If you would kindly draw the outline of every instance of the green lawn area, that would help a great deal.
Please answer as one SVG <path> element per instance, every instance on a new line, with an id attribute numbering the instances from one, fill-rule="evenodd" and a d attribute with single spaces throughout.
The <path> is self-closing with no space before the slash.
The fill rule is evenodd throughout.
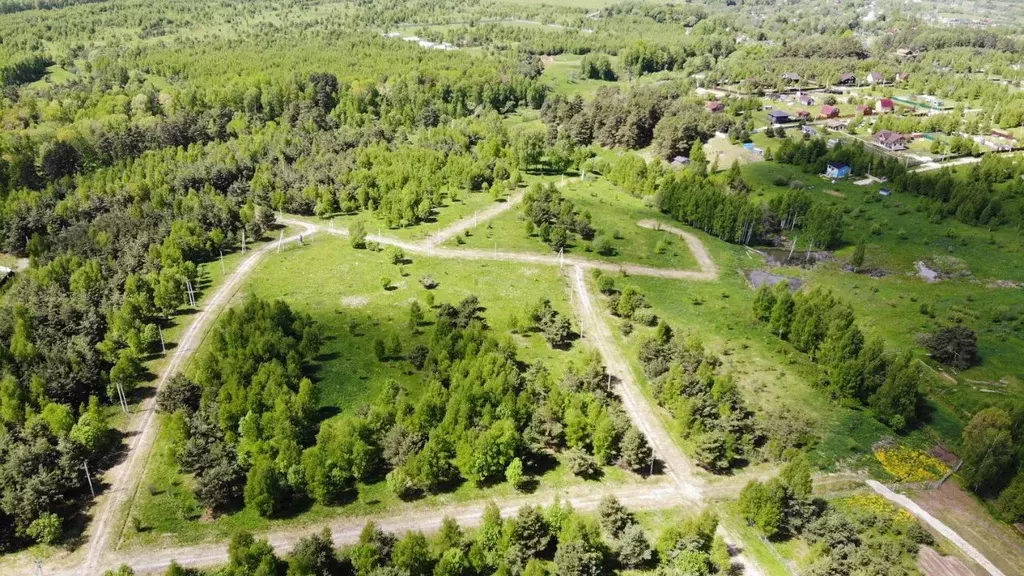
<path id="1" fill-rule="evenodd" d="M 848 181 L 833 184 L 816 176 L 804 174 L 794 167 L 767 162 L 744 167 L 744 175 L 765 200 L 782 189 L 771 183 L 779 174 L 814 186 L 813 194 L 843 207 L 847 215 L 843 246 L 835 252 L 836 261 L 822 263 L 812 269 L 790 267 L 774 270 L 780 274 L 803 279 L 808 285 L 829 288 L 853 306 L 860 325 L 868 334 L 880 334 L 891 347 L 915 349 L 927 361 L 925 352 L 918 343 L 918 335 L 961 322 L 977 331 L 982 364 L 957 374 L 951 371 L 925 378 L 929 396 L 926 413 L 930 418 L 924 436 L 957 442 L 962 424 L 977 410 L 1024 393 L 1024 337 L 1024 324 L 1018 318 L 1024 315 L 1024 303 L 1018 289 L 999 286 L 994 280 L 1024 281 L 1024 243 L 1014 230 L 1005 226 L 988 231 L 949 219 L 937 223 L 930 221 L 921 198 L 895 193 L 885 198 L 876 193 L 881 185 L 858 186 Z M 970 272 L 971 276 L 928 283 L 915 274 L 915 262 L 920 260 Z M 866 268 L 884 270 L 882 277 L 855 274 L 843 269 L 859 240 L 866 243 Z M 843 197 L 825 193 L 834 190 Z M 925 441 L 911 437 L 909 442 Z"/>
<path id="2" fill-rule="evenodd" d="M 459 262 L 415 257 L 402 272 L 381 253 L 352 249 L 346 239 L 317 234 L 306 247 L 297 246 L 267 256 L 256 273 L 238 292 L 235 303 L 251 294 L 268 299 L 281 298 L 320 321 L 328 338 L 318 361 L 315 376 L 325 417 L 350 412 L 370 400 L 388 378 L 406 385 L 415 398 L 423 379 L 406 361 L 377 362 L 372 349 L 373 339 L 399 335 L 406 350 L 415 342 L 425 339 L 425 334 L 410 335 L 407 323 L 409 302 L 416 299 L 425 307 L 428 292 L 419 284 L 419 278 L 430 275 L 440 283 L 432 292 L 438 302 L 457 302 L 470 293 L 479 297 L 486 323 L 496 335 L 513 339 L 519 346 L 519 359 L 525 362 L 542 361 L 558 378 L 570 360 L 582 357 L 583 348 L 575 345 L 568 352 L 552 350 L 538 334 L 511 335 L 510 319 L 514 314 L 522 317 L 526 308 L 542 297 L 551 299 L 556 310 L 569 314 L 568 287 L 556 268 L 489 262 Z M 186 543 L 227 536 L 237 529 L 264 530 L 275 526 L 298 525 L 338 515 L 356 515 L 395 509 L 402 505 L 383 482 L 359 487 L 359 497 L 348 505 L 337 507 L 312 506 L 284 519 L 265 520 L 248 510 L 214 519 L 199 519 L 202 512 L 191 493 L 191 479 L 180 473 L 170 453 L 167 435 L 161 434 L 131 515 L 140 519 L 143 530 L 137 533 L 130 521 L 125 538 L 129 546 Z M 430 497 L 414 505 L 433 506 L 485 497 L 500 498 L 514 493 L 507 484 L 480 489 L 467 482 L 452 493 Z M 580 482 L 560 464 L 539 477 L 541 489 L 562 487 Z M 606 468 L 602 482 L 622 483 L 643 482 L 640 478 L 615 468 Z M 392 277 L 394 289 L 386 291 L 381 288 L 380 276 Z"/>
<path id="3" fill-rule="evenodd" d="M 670 234 L 637 226 L 635 222 L 645 219 L 665 219 L 658 211 L 645 205 L 643 200 L 630 196 L 603 177 L 580 182 L 567 183 L 561 190 L 564 196 L 573 201 L 580 213 L 589 212 L 598 235 L 609 237 L 616 253 L 606 257 L 589 250 L 588 242 L 579 239 L 565 252 L 579 257 L 621 263 L 634 263 L 658 267 L 691 269 L 696 267 L 696 262 L 682 239 Z M 551 248 L 537 236 L 527 236 L 521 208 L 516 208 L 489 222 L 472 229 L 469 236 L 463 239 L 464 247 L 471 248 L 546 253 L 552 253 Z M 460 246 L 454 238 L 446 244 L 451 247 Z M 658 254 L 659 243 L 664 250 Z"/>

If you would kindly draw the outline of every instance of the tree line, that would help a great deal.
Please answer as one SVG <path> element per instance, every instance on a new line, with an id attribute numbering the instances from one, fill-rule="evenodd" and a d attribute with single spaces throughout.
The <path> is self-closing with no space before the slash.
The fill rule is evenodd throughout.
<path id="1" fill-rule="evenodd" d="M 918 423 L 922 396 L 920 388 L 921 373 L 917 362 L 909 351 L 889 353 L 880 337 L 867 339 L 856 323 L 852 307 L 825 290 L 804 290 L 792 293 L 788 282 L 779 282 L 774 287 L 764 283 L 758 290 L 753 303 L 754 316 L 774 335 L 789 342 L 798 350 L 805 353 L 819 368 L 818 384 L 835 398 L 868 406 L 879 419 L 898 432 L 912 428 Z"/>
<path id="2" fill-rule="evenodd" d="M 650 533 L 616 498 L 610 496 L 602 499 L 595 516 L 576 512 L 570 504 L 557 503 L 547 508 L 524 506 L 513 516 L 503 518 L 498 506 L 492 502 L 485 506 L 481 525 L 472 531 L 459 525 L 455 519 L 445 516 L 436 535 L 428 536 L 419 531 L 409 531 L 400 536 L 384 530 L 372 522 L 365 524 L 355 544 L 336 549 L 329 529 L 301 538 L 284 558 L 279 556 L 266 540 L 258 540 L 249 532 L 234 533 L 228 546 L 228 563 L 216 571 L 189 570 L 173 562 L 164 576 L 197 576 L 217 574 L 225 576 L 272 575 L 304 576 L 404 574 L 410 576 L 475 576 L 484 574 L 590 576 L 602 576 L 630 569 L 647 573 L 712 574 L 732 574 L 730 551 L 721 536 L 717 535 L 718 517 L 707 511 L 692 518 L 671 523 L 652 540 Z M 127 565 L 108 572 L 103 576 L 134 576 L 134 571 Z"/>

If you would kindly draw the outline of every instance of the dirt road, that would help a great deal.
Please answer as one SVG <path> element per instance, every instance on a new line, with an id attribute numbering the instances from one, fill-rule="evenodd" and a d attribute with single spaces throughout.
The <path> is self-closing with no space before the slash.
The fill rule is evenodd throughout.
<path id="1" fill-rule="evenodd" d="M 116 526 L 117 514 L 124 503 L 133 499 L 138 489 L 156 434 L 157 427 L 153 425 L 156 397 L 155 393 L 140 404 L 125 433 L 128 438 L 126 458 L 106 473 L 110 486 L 99 503 L 91 527 L 91 535 L 86 546 L 85 558 L 80 574 L 91 575 L 96 573 L 99 560 L 114 535 L 120 535 L 123 526 Z M 228 278 L 196 315 L 178 343 L 169 361 L 158 376 L 156 392 L 183 367 L 201 342 L 221 309 L 233 296 L 243 281 L 256 267 L 263 255 L 283 244 L 299 240 L 299 234 L 266 245 L 252 252 Z M 304 237 L 316 233 L 315 225 L 302 223 Z"/>
<path id="2" fill-rule="evenodd" d="M 896 493 L 880 483 L 872 479 L 865 482 L 877 493 L 908 511 L 924 523 L 939 533 L 962 551 L 970 558 L 976 562 L 992 576 L 1006 576 L 1003 572 L 991 562 L 977 549 L 944 523 L 933 516 L 916 503 L 907 497 Z"/>
<path id="3" fill-rule="evenodd" d="M 662 462 L 664 472 L 671 480 L 681 497 L 697 506 L 703 505 L 706 482 L 696 474 L 694 466 L 681 450 L 647 399 L 634 376 L 632 367 L 624 357 L 596 306 L 587 287 L 584 268 L 576 265 L 569 272 L 573 303 L 580 321 L 582 337 L 598 349 L 605 364 L 607 372 L 615 379 L 615 390 L 632 422 L 644 435 L 652 447 L 655 455 Z M 738 538 L 720 526 L 718 531 L 733 552 L 733 561 L 743 567 L 743 574 L 750 576 L 764 576 L 764 572 L 755 562 L 744 554 Z M 680 230 L 682 236 L 690 236 Z"/>
<path id="4" fill-rule="evenodd" d="M 479 223 L 488 221 L 508 211 L 517 205 L 523 200 L 525 192 L 521 191 L 512 196 L 502 203 L 496 203 L 490 207 L 469 217 L 464 218 L 441 230 L 423 240 L 422 245 L 437 246 L 472 228 L 476 227 Z"/>
<path id="5" fill-rule="evenodd" d="M 337 545 L 354 544 L 366 522 L 372 521 L 385 530 L 399 534 L 410 531 L 437 532 L 444 517 L 453 517 L 464 529 L 480 525 L 487 500 L 441 507 L 429 507 L 413 504 L 404 505 L 385 514 L 351 517 L 257 534 L 258 538 L 267 538 L 279 555 L 284 556 L 292 550 L 298 540 L 328 527 Z M 522 506 L 533 505 L 571 504 L 574 509 L 581 511 L 594 511 L 604 496 L 613 495 L 624 505 L 633 510 L 654 510 L 678 506 L 681 502 L 675 487 L 667 483 L 655 484 L 645 483 L 639 486 L 616 487 L 597 484 L 578 486 L 568 490 L 546 491 L 505 499 L 497 503 L 503 517 L 513 517 Z M 156 573 L 164 571 L 173 560 L 185 566 L 200 567 L 223 564 L 228 560 L 227 542 L 220 542 L 195 546 L 108 554 L 89 576 L 125 564 L 131 565 L 137 574 Z M 65 573 L 46 572 L 57 576 L 75 576 L 82 573 L 70 571 Z"/>

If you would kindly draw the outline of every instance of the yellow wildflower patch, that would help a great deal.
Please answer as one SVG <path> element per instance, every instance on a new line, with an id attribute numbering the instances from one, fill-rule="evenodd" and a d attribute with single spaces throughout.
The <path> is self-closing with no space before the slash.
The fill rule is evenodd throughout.
<path id="1" fill-rule="evenodd" d="M 878 448 L 873 452 L 886 471 L 900 482 L 925 482 L 938 480 L 949 471 L 949 466 L 937 458 L 926 453 L 905 446 L 894 445 Z"/>

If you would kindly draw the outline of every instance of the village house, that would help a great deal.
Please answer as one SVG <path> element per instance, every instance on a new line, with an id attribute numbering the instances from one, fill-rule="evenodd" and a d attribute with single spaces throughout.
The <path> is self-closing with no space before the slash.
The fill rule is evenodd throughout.
<path id="1" fill-rule="evenodd" d="M 851 169 L 848 165 L 836 162 L 827 163 L 825 176 L 834 179 L 841 179 L 850 175 Z"/>
<path id="2" fill-rule="evenodd" d="M 798 74 L 791 72 L 787 72 L 782 74 L 782 80 L 791 83 L 795 83 L 799 82 L 801 78 Z"/>
<path id="3" fill-rule="evenodd" d="M 882 74 L 878 72 L 872 72 L 867 75 L 867 83 L 870 85 L 880 84 L 884 82 L 884 78 Z"/>
<path id="4" fill-rule="evenodd" d="M 771 124 L 782 124 L 790 122 L 790 117 L 788 113 L 782 110 L 771 110 L 768 114 L 768 119 Z"/>
<path id="5" fill-rule="evenodd" d="M 810 114 L 811 113 L 806 110 L 800 110 L 795 114 L 797 114 L 797 118 L 800 120 L 807 120 L 810 118 Z"/>
<path id="6" fill-rule="evenodd" d="M 892 151 L 904 150 L 906 137 L 904 135 L 888 130 L 882 130 L 875 134 L 873 138 L 875 143 L 887 150 Z"/>
<path id="7" fill-rule="evenodd" d="M 898 72 L 895 76 L 895 80 L 897 83 L 901 83 L 907 81 L 909 78 L 909 74 L 905 72 Z"/>
<path id="8" fill-rule="evenodd" d="M 848 86 L 855 85 L 857 80 L 856 75 L 850 72 L 845 72 L 840 75 L 839 81 L 839 85 Z"/>
<path id="9" fill-rule="evenodd" d="M 895 111 L 895 108 L 893 100 L 889 98 L 882 98 L 876 102 L 876 111 L 880 113 L 890 113 Z"/>
<path id="10" fill-rule="evenodd" d="M 872 116 L 872 108 L 867 105 L 859 105 L 855 108 L 858 115 L 865 116 Z"/>
<path id="11" fill-rule="evenodd" d="M 724 104 L 720 101 L 710 101 L 706 103 L 706 107 L 709 112 L 715 113 L 722 112 L 725 108 Z"/>
<path id="12" fill-rule="evenodd" d="M 839 130 L 844 129 L 848 126 L 848 122 L 844 120 L 835 119 L 831 119 L 826 122 L 826 127 L 830 130 Z"/>
<path id="13" fill-rule="evenodd" d="M 839 107 L 830 105 L 826 105 L 822 107 L 819 117 L 823 119 L 833 119 L 838 117 L 840 113 Z"/>
<path id="14" fill-rule="evenodd" d="M 814 105 L 814 99 L 811 95 L 807 94 L 801 94 L 797 97 L 797 101 L 801 104 L 806 106 L 810 106 Z"/>

